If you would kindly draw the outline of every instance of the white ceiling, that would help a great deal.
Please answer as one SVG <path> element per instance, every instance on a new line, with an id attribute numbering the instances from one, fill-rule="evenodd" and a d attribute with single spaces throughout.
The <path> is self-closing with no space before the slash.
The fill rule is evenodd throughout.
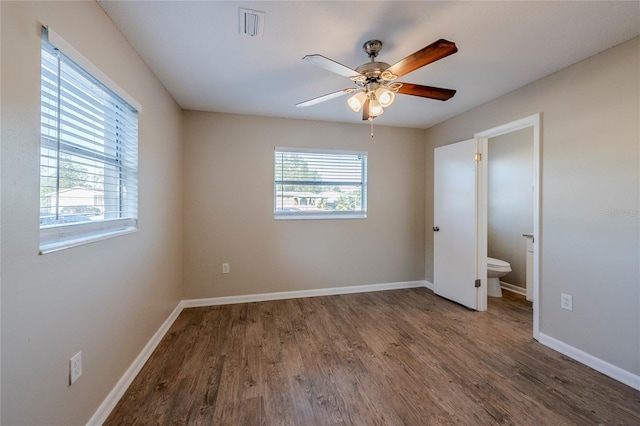
<path id="1" fill-rule="evenodd" d="M 388 1 L 384 2 L 284 1 L 280 2 L 160 1 L 99 1 L 102 7 L 183 109 L 357 123 L 361 122 L 361 114 L 352 112 L 346 104 L 346 96 L 305 108 L 295 108 L 296 103 L 352 86 L 350 80 L 300 60 L 305 54 L 320 54 L 353 68 L 369 60 L 361 47 L 365 41 L 375 38 L 383 41 L 384 46 L 377 60 L 392 64 L 440 38 L 456 42 L 458 53 L 401 77 L 404 82 L 457 89 L 455 97 L 445 102 L 403 95 L 375 121 L 380 125 L 426 128 L 634 37 L 640 33 L 640 2 L 540 2 L 410 2 Z M 238 14 L 240 6 L 266 12 L 264 36 L 260 38 L 240 35 Z"/>

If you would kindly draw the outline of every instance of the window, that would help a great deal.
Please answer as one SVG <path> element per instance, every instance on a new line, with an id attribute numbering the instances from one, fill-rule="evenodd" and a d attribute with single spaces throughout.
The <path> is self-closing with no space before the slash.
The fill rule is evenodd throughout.
<path id="1" fill-rule="evenodd" d="M 117 235 L 135 230 L 137 225 L 137 148 L 138 126 L 137 110 L 100 82 L 50 43 L 47 31 L 43 28 L 41 71 L 41 138 L 40 161 L 40 249 L 43 253 Z"/>
<path id="2" fill-rule="evenodd" d="M 275 148 L 274 212 L 274 218 L 280 219 L 362 218 L 366 218 L 367 209 L 367 152 L 310 150 L 283 148 Z"/>

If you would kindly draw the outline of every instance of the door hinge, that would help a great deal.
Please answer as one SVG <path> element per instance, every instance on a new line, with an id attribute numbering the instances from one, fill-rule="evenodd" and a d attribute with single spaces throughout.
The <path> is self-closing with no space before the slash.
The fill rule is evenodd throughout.
<path id="1" fill-rule="evenodd" d="M 475 160 L 476 162 L 480 162 L 481 160 L 481 153 L 476 153 L 475 156 Z"/>
<path id="2" fill-rule="evenodd" d="M 480 279 L 476 279 L 475 282 L 475 287 L 478 288 L 481 286 L 481 281 Z"/>

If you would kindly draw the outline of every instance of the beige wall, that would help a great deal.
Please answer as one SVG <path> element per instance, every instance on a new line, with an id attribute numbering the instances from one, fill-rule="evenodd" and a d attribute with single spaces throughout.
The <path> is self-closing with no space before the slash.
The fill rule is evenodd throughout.
<path id="1" fill-rule="evenodd" d="M 5 2 L 1 4 L 1 91 L 1 175 L 2 331 L 2 420 L 2 425 L 76 425 L 86 423 L 142 349 L 181 299 L 181 112 L 175 103 L 95 2 Z M 143 105 L 139 121 L 139 232 L 46 255 L 38 255 L 39 237 L 39 195 L 40 29 L 41 24 L 49 25 Z M 68 386 L 69 357 L 82 350 L 84 375 L 72 386 Z"/>
<path id="2" fill-rule="evenodd" d="M 522 234 L 533 232 L 533 129 L 530 127 L 489 139 L 488 144 L 488 194 L 487 219 L 488 256 L 506 261 L 511 265 L 512 272 L 500 278 L 501 281 L 526 289 L 526 241 Z"/>
<path id="3" fill-rule="evenodd" d="M 420 130 L 383 127 L 375 127 L 375 138 L 370 138 L 369 126 L 198 112 L 184 112 L 185 146 L 184 169 L 185 203 L 184 280 L 186 298 L 201 298 L 420 280 L 424 280 L 424 132 Z M 368 151 L 368 218 L 339 220 L 273 220 L 273 146 L 358 150 Z M 230 263 L 231 274 L 222 275 L 222 262 Z"/>
<path id="4" fill-rule="evenodd" d="M 640 375 L 640 222 L 638 218 L 640 179 L 640 38 L 636 38 L 431 128 L 426 133 L 427 204 L 426 226 L 429 231 L 433 225 L 433 148 L 472 137 L 475 133 L 542 111 L 542 160 L 541 269 L 540 328 L 541 332 L 633 374 Z M 426 235 L 426 277 L 432 278 L 433 234 L 430 230 Z M 573 295 L 573 312 L 560 309 L 560 293 Z"/>
<path id="5" fill-rule="evenodd" d="M 640 374 L 639 226 L 637 213 L 639 204 L 639 43 L 638 38 L 428 130 L 377 127 L 371 140 L 367 126 L 181 111 L 96 3 L 90 2 L 0 2 L 2 57 L 1 80 L 0 216 L 2 280 L 1 315 L 2 424 L 85 424 L 181 298 L 197 298 L 419 280 L 432 280 L 433 147 L 472 137 L 473 133 L 543 111 L 543 174 L 541 331 L 635 374 Z M 43 256 L 38 256 L 38 211 L 40 24 L 49 25 L 142 104 L 140 119 L 140 232 Z M 274 145 L 369 151 L 369 216 L 366 220 L 273 221 L 273 149 Z M 68 386 L 68 359 L 82 350 L 84 374 L 72 387 Z M 574 295 L 574 313 L 559 310 L 559 292 Z M 221 263 L 231 263 L 231 274 L 221 275 Z"/>

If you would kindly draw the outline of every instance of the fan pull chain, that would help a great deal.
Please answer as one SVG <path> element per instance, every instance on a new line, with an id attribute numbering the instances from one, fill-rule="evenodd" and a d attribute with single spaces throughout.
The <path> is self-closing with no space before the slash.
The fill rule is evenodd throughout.
<path id="1" fill-rule="evenodd" d="M 371 138 L 375 137 L 374 136 L 373 125 L 374 127 L 373 123 L 373 119 L 369 118 L 369 120 L 371 124 Z"/>

